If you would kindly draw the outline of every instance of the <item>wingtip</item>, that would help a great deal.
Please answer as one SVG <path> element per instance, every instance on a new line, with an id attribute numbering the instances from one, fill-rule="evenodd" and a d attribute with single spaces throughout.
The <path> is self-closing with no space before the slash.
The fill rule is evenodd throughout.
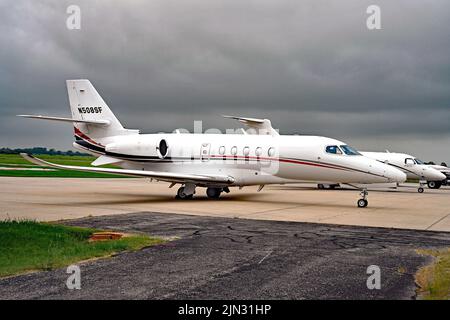
<path id="1" fill-rule="evenodd" d="M 35 158 L 30 154 L 26 153 L 20 153 L 20 156 L 25 159 L 27 160 Z"/>

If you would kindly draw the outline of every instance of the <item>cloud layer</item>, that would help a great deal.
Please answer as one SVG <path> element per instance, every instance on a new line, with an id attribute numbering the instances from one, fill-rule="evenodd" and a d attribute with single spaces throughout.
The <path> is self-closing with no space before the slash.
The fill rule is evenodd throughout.
<path id="1" fill-rule="evenodd" d="M 66 149 L 71 145 L 71 130 L 64 125 L 50 125 L 12 117 L 18 113 L 69 114 L 64 79 L 85 78 L 90 79 L 124 124 L 131 128 L 140 128 L 147 132 L 170 131 L 177 127 L 192 129 L 194 120 L 204 120 L 204 127 L 229 128 L 237 125 L 219 117 L 222 113 L 271 118 L 274 125 L 284 133 L 319 134 L 343 139 L 361 149 L 383 150 L 387 149 L 408 152 L 423 158 L 450 162 L 450 7 L 447 0 L 418 0 L 376 1 L 381 8 L 382 30 L 370 31 L 366 28 L 366 8 L 373 2 L 364 0 L 331 1 L 241 0 L 76 1 L 82 10 L 81 30 L 67 30 L 66 25 L 66 8 L 74 1 L 6 1 L 0 6 L 0 146 L 24 146 L 41 145 Z"/>

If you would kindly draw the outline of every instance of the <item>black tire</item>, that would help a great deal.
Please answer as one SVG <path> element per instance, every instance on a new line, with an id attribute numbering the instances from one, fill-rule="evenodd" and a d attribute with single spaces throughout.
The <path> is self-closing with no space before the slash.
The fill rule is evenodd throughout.
<path id="1" fill-rule="evenodd" d="M 430 189 L 438 189 L 442 186 L 442 182 L 440 181 L 428 181 L 427 184 Z"/>
<path id="2" fill-rule="evenodd" d="M 425 190 L 421 187 L 418 188 L 418 193 L 423 193 L 424 191 Z"/>
<path id="3" fill-rule="evenodd" d="M 206 191 L 207 197 L 213 199 L 217 199 L 219 198 L 222 191 L 222 188 L 208 187 Z"/>
<path id="4" fill-rule="evenodd" d="M 184 187 L 180 187 L 177 192 L 177 196 L 176 197 L 177 199 L 181 199 L 183 200 L 188 198 L 188 195 L 184 194 Z"/>
<path id="5" fill-rule="evenodd" d="M 364 208 L 368 206 L 368 201 L 365 199 L 359 199 L 357 202 L 357 206 L 360 208 Z"/>
<path id="6" fill-rule="evenodd" d="M 320 190 L 325 189 L 324 185 L 323 184 L 319 184 L 317 185 L 318 189 L 322 189 Z"/>

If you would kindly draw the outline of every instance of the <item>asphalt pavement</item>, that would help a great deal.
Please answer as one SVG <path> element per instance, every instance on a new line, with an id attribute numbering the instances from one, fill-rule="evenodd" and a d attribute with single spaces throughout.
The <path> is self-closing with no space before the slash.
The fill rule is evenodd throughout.
<path id="1" fill-rule="evenodd" d="M 79 265 L 81 269 L 81 290 L 70 290 L 65 286 L 68 275 L 65 268 L 16 276 L 0 280 L 0 299 L 7 299 L 415 299 L 415 288 L 414 275 L 418 268 L 432 261 L 429 257 L 417 254 L 416 248 L 450 247 L 450 233 L 423 231 L 331 225 L 312 223 L 284 222 L 141 212 L 128 214 L 92 217 L 62 222 L 70 225 L 148 234 L 172 239 L 164 244 L 133 252 L 122 253 L 112 257 L 85 262 Z M 381 289 L 367 289 L 367 268 L 372 265 L 379 266 L 381 273 Z"/>

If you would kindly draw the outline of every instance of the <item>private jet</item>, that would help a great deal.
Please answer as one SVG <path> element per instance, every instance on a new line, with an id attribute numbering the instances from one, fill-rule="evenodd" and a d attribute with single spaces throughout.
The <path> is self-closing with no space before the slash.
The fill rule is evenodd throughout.
<path id="1" fill-rule="evenodd" d="M 387 152 L 360 152 L 365 156 L 392 166 L 402 171 L 406 174 L 408 179 L 419 179 L 418 193 L 423 193 L 425 183 L 431 183 L 443 181 L 447 178 L 445 174 L 434 168 L 426 164 L 417 158 L 408 154 Z M 431 189 L 435 184 L 431 184 Z"/>
<path id="2" fill-rule="evenodd" d="M 248 129 L 241 134 L 196 134 L 176 132 L 172 133 L 142 134 L 137 130 L 125 129 L 95 89 L 89 80 L 66 80 L 71 114 L 71 118 L 36 115 L 18 115 L 22 117 L 72 123 L 74 127 L 74 147 L 95 156 L 96 160 L 91 163 L 92 167 L 61 165 L 48 162 L 27 154 L 21 154 L 24 158 L 37 165 L 62 169 L 109 173 L 149 178 L 170 183 L 170 188 L 179 183 L 176 199 L 191 199 L 199 187 L 204 187 L 208 198 L 218 199 L 223 192 L 230 193 L 230 188 L 257 185 L 260 192 L 265 185 L 305 182 L 305 181 L 365 185 L 375 183 L 400 183 L 406 180 L 406 174 L 393 167 L 362 155 L 344 142 L 326 137 L 281 135 L 272 126 L 270 120 L 243 117 L 225 116 L 243 123 Z M 361 198 L 356 202 L 359 208 L 367 207 L 367 187 L 361 189 Z M 112 164 L 121 168 L 107 168 L 99 166 Z"/>

